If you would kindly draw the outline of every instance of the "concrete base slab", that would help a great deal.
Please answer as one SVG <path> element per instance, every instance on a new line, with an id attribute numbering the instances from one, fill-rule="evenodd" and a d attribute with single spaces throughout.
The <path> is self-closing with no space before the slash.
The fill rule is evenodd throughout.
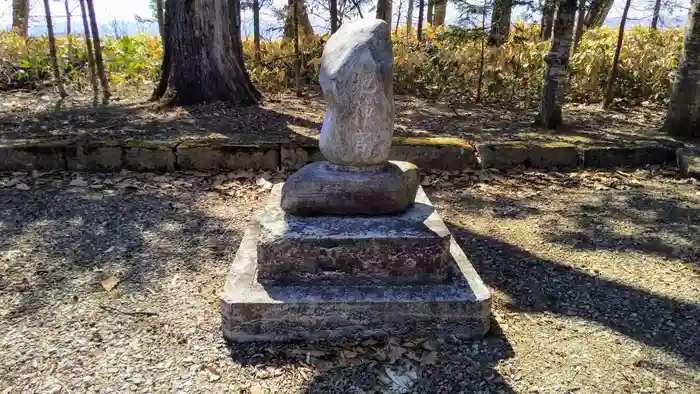
<path id="1" fill-rule="evenodd" d="M 273 342 L 336 340 L 350 340 L 368 337 L 419 337 L 424 336 L 466 339 L 483 336 L 488 330 L 491 299 L 489 291 L 453 238 L 449 242 L 449 253 L 454 271 L 449 282 L 429 284 L 392 284 L 350 285 L 346 283 L 322 283 L 279 285 L 261 284 L 258 280 L 258 242 L 261 235 L 261 226 L 255 219 L 246 232 L 232 265 L 221 299 L 222 326 L 225 339 L 234 342 L 250 342 L 254 341 Z"/>
<path id="2" fill-rule="evenodd" d="M 690 177 L 700 179 L 700 151 L 694 149 L 684 148 L 679 148 L 676 153 L 677 162 L 681 175 L 685 177 Z"/>

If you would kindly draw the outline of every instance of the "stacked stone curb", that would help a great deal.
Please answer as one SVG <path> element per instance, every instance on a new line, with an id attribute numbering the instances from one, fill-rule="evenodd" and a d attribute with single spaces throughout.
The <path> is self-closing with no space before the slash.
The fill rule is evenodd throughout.
<path id="1" fill-rule="evenodd" d="M 35 169 L 41 171 L 60 170 L 102 172 L 116 172 L 122 169 L 153 172 L 168 172 L 177 170 L 218 171 L 245 169 L 273 170 L 280 169 L 297 169 L 308 163 L 324 160 L 317 144 L 306 144 L 266 142 L 254 144 L 237 144 L 224 140 L 204 140 L 168 141 L 130 140 L 123 141 L 64 139 L 66 140 L 14 141 L 0 145 L 0 171 L 23 171 Z M 483 142 L 474 144 L 462 139 L 451 137 L 394 137 L 390 160 L 409 161 L 424 169 L 454 170 L 488 168 L 507 169 L 521 166 L 541 169 L 556 168 L 587 168 L 644 167 L 648 165 L 668 165 L 687 162 L 683 159 L 690 150 L 681 144 L 638 144 L 619 146 L 596 146 L 554 142 L 531 141 Z"/>

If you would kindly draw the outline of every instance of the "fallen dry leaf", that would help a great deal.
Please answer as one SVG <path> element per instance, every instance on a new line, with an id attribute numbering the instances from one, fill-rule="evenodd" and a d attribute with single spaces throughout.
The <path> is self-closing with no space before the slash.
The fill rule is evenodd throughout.
<path id="1" fill-rule="evenodd" d="M 271 182 L 266 179 L 262 177 L 256 179 L 256 185 L 260 187 L 260 190 L 264 190 L 263 191 L 267 190 L 272 189 L 273 185 Z"/>
<path id="2" fill-rule="evenodd" d="M 414 351 L 407 351 L 404 356 L 409 359 L 414 361 L 418 362 L 420 361 L 420 357 L 418 357 Z"/>
<path id="3" fill-rule="evenodd" d="M 100 282 L 101 286 L 103 287 L 105 291 L 110 291 L 115 287 L 117 286 L 120 280 L 120 279 L 115 276 L 110 276 Z"/>
<path id="4" fill-rule="evenodd" d="M 406 370 L 403 368 L 398 367 L 394 368 L 386 367 L 384 371 L 386 375 L 385 377 L 380 375 L 380 379 L 391 388 L 393 393 L 406 393 L 410 391 L 418 377 L 415 371 L 410 370 Z"/>
<path id="5" fill-rule="evenodd" d="M 87 186 L 88 182 L 84 180 L 81 176 L 78 176 L 72 180 L 69 184 L 70 186 L 79 187 L 83 187 Z"/>
<path id="6" fill-rule="evenodd" d="M 389 361 L 394 362 L 398 359 L 406 352 L 406 348 L 403 347 L 398 345 L 389 344 Z"/>
<path id="7" fill-rule="evenodd" d="M 12 178 L 7 182 L 5 186 L 7 187 L 11 187 L 16 185 L 22 182 L 22 178 Z"/>
<path id="8" fill-rule="evenodd" d="M 333 369 L 333 363 L 329 361 L 318 359 L 313 359 L 311 363 L 316 369 L 317 371 L 321 372 L 325 372 L 330 370 Z"/>
<path id="9" fill-rule="evenodd" d="M 420 361 L 422 365 L 433 365 L 435 364 L 437 360 L 437 356 L 438 356 L 436 351 L 427 351 L 423 353 L 423 354 Z"/>
<path id="10" fill-rule="evenodd" d="M 251 394 L 265 394 L 265 392 L 263 388 L 259 385 L 254 385 L 252 386 L 251 386 L 249 391 L 250 393 Z"/>
<path id="11" fill-rule="evenodd" d="M 357 357 L 357 353 L 352 351 L 344 350 L 342 353 L 345 358 L 351 359 Z"/>

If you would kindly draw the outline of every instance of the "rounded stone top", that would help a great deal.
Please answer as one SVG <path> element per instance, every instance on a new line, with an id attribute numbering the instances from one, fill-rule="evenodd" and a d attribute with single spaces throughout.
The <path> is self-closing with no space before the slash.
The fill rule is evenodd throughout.
<path id="1" fill-rule="evenodd" d="M 390 27 L 384 20 L 367 18 L 344 23 L 329 39 L 325 45 L 321 59 L 321 68 L 320 77 L 322 85 L 326 78 L 334 79 L 340 73 L 343 66 L 352 66 L 348 59 L 353 53 L 362 50 L 364 46 L 374 55 L 377 62 L 381 66 L 386 67 L 383 71 L 391 74 L 393 63 L 393 53 L 390 35 Z"/>

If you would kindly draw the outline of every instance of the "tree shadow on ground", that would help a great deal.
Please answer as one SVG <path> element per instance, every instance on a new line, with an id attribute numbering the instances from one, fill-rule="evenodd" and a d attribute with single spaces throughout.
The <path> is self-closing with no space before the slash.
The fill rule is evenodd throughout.
<path id="1" fill-rule="evenodd" d="M 136 102 L 93 107 L 86 103 L 79 103 L 57 111 L 48 109 L 34 113 L 0 113 L 0 125 L 4 126 L 0 132 L 0 140 L 7 140 L 59 138 L 81 138 L 111 140 L 136 139 L 173 141 L 195 138 L 210 138 L 227 139 L 227 142 L 244 144 L 294 142 L 307 142 L 309 136 L 317 135 L 322 124 L 307 117 L 295 116 L 275 109 L 258 106 L 238 107 L 220 102 L 190 107 L 163 107 L 153 103 Z M 283 103 L 275 104 L 284 110 Z"/>
<path id="2" fill-rule="evenodd" d="M 680 301 L 616 282 L 591 275 L 558 262 L 541 258 L 526 250 L 493 237 L 476 233 L 450 222 L 448 226 L 484 281 L 491 287 L 503 292 L 510 301 L 506 306 L 510 311 L 530 313 L 547 312 L 585 320 L 606 326 L 634 340 L 676 355 L 690 363 L 700 365 L 700 338 L 695 331 L 695 323 L 700 317 L 700 305 Z"/>
<path id="3" fill-rule="evenodd" d="M 476 142 L 495 142 L 505 140 L 561 141 L 584 145 L 607 146 L 624 145 L 632 143 L 650 143 L 679 144 L 658 131 L 658 126 L 654 127 L 649 124 L 659 122 L 656 110 L 644 108 L 638 111 L 624 110 L 613 112 L 603 112 L 596 107 L 566 108 L 564 125 L 556 131 L 548 131 L 534 125 L 536 109 L 515 108 L 503 103 L 485 104 L 464 103 L 452 104 L 441 102 L 427 104 L 421 99 L 397 96 L 397 131 L 399 135 L 411 129 L 416 129 L 427 136 L 453 136 Z M 618 113 L 629 113 L 631 116 L 619 117 Z"/>
<path id="4" fill-rule="evenodd" d="M 552 242 L 563 244 L 583 251 L 606 250 L 615 252 L 634 251 L 654 254 L 667 259 L 677 259 L 700 267 L 700 208 L 688 206 L 688 202 L 670 196 L 658 197 L 641 191 L 622 196 L 611 194 L 606 195 L 594 204 L 580 204 L 570 214 L 574 221 L 574 230 L 561 230 L 554 227 L 545 232 L 544 238 Z"/>
<path id="5" fill-rule="evenodd" d="M 70 304 L 84 295 L 105 292 L 99 281 L 113 275 L 119 278 L 119 289 L 156 291 L 163 285 L 161 278 L 179 271 L 187 273 L 201 271 L 235 252 L 240 236 L 226 221 L 205 210 L 198 202 L 206 192 L 209 178 L 191 179 L 193 190 L 162 180 L 163 188 L 151 181 L 152 174 L 108 175 L 108 179 L 118 183 L 100 183 L 98 188 L 65 186 L 71 174 L 46 174 L 49 181 L 64 183 L 62 187 L 39 186 L 30 192 L 4 188 L 0 212 L 0 253 L 7 261 L 0 279 L 0 289 L 14 299 L 4 318 L 19 319 L 62 304 Z M 89 179 L 101 179 L 102 175 L 92 174 Z"/>
<path id="6" fill-rule="evenodd" d="M 496 363 L 514 356 L 513 349 L 496 321 L 491 319 L 491 329 L 483 339 L 453 343 L 434 342 L 438 356 L 435 364 L 425 364 L 420 361 L 421 355 L 428 352 L 418 338 L 405 338 L 400 340 L 378 341 L 370 339 L 360 343 L 338 343 L 292 344 L 228 344 L 232 359 L 243 366 L 260 367 L 308 366 L 309 381 L 303 394 L 395 392 L 393 393 L 471 393 L 477 387 L 486 392 L 515 393 L 495 368 Z M 409 344 L 417 344 L 416 348 Z"/>
<path id="7" fill-rule="evenodd" d="M 175 140 L 185 138 L 219 137 L 229 139 L 232 143 L 251 144 L 265 142 L 282 143 L 295 142 L 298 137 L 308 144 L 315 142 L 303 139 L 319 135 L 325 109 L 323 98 L 319 95 L 298 98 L 286 93 L 271 94 L 269 99 L 257 107 L 234 107 L 220 102 L 189 107 L 160 107 L 156 104 L 147 102 L 150 91 L 106 106 L 94 107 L 86 100 L 68 100 L 57 111 L 53 101 L 25 104 L 18 110 L 0 112 L 0 140 L 59 137 L 84 137 L 104 139 L 122 139 Z M 476 142 L 507 140 L 550 141 L 563 141 L 583 145 L 612 146 L 636 142 L 678 144 L 674 140 L 666 137 L 650 124 L 659 122 L 658 111 L 644 107 L 628 111 L 628 116 L 617 116 L 617 113 L 600 111 L 589 106 L 565 109 L 565 124 L 561 130 L 550 132 L 533 126 L 535 110 L 515 108 L 502 103 L 486 104 L 437 102 L 404 95 L 396 95 L 396 136 L 457 137 Z M 38 111 L 25 109 L 34 107 L 45 108 Z"/>

